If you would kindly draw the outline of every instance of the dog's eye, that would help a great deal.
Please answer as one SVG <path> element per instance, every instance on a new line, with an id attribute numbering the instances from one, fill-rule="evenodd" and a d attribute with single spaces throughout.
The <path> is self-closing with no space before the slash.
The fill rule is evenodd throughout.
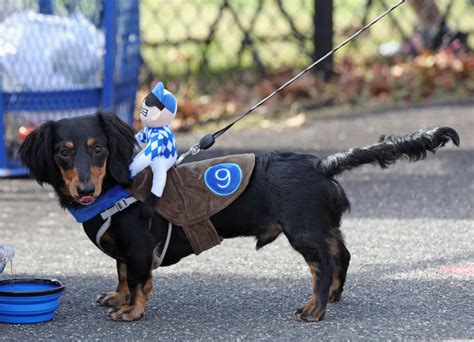
<path id="1" fill-rule="evenodd" d="M 98 154 L 102 152 L 103 151 L 102 147 L 99 146 L 95 146 L 94 149 L 94 153 Z"/>
<path id="2" fill-rule="evenodd" d="M 60 156 L 65 158 L 69 156 L 69 150 L 67 149 L 61 149 L 59 152 L 59 154 Z"/>

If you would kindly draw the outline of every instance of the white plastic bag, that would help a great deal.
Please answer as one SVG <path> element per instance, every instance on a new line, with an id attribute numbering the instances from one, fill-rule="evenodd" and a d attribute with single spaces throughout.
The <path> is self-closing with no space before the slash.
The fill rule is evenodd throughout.
<path id="1" fill-rule="evenodd" d="M 45 15 L 28 11 L 13 14 L 6 18 L 0 25 L 0 80 L 4 91 L 38 91 L 78 89 L 96 87 L 101 86 L 101 82 L 104 50 L 104 34 L 99 30 L 79 12 L 74 13 L 69 17 L 63 17 L 52 15 Z"/>

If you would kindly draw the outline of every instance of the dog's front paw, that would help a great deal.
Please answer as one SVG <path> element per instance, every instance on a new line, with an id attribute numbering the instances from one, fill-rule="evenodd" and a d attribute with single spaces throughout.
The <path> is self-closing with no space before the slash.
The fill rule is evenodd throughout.
<path id="1" fill-rule="evenodd" d="M 322 320 L 324 317 L 326 309 L 324 308 L 318 308 L 313 305 L 305 305 L 304 307 L 297 309 L 295 313 L 295 317 L 298 321 L 309 322 L 313 322 Z"/>
<path id="2" fill-rule="evenodd" d="M 109 311 L 108 317 L 115 321 L 133 321 L 138 320 L 142 318 L 144 313 L 144 307 L 140 305 L 134 304 L 132 305 L 124 305 L 120 307 L 114 308 Z"/>
<path id="3" fill-rule="evenodd" d="M 124 305 L 128 302 L 129 295 L 125 293 L 117 292 L 109 292 L 107 293 L 102 293 L 98 296 L 97 301 L 98 304 L 102 306 L 111 307 L 118 307 Z"/>

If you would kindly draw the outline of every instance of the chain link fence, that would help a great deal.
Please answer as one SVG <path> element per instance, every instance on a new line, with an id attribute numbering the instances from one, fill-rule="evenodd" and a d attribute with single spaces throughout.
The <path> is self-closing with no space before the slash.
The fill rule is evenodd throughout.
<path id="1" fill-rule="evenodd" d="M 399 43 L 405 43 L 404 52 L 414 52 L 414 50 L 421 50 L 421 46 L 435 50 L 443 46 L 448 41 L 438 41 L 453 38 L 455 34 L 460 32 L 468 39 L 470 34 L 474 33 L 474 21 L 470 19 L 474 16 L 474 1 L 470 0 L 407 0 L 405 4 L 399 8 L 385 19 L 370 29 L 364 38 L 358 39 L 351 44 L 347 51 L 354 54 L 358 53 L 362 56 L 386 54 L 393 55 L 395 49 Z M 376 0 L 355 1 L 345 0 L 334 0 L 334 26 L 335 36 L 340 40 L 344 36 L 364 25 L 380 13 L 387 9 L 398 1 Z M 449 32 L 445 31 L 449 27 Z"/>
<path id="2" fill-rule="evenodd" d="M 95 24 L 98 20 L 101 5 L 87 0 L 83 4 L 72 2 L 68 3 L 60 2 L 56 8 L 42 7 L 41 1 L 35 2 L 19 0 L 15 1 L 7 0 L 0 10 L 0 78 L 1 82 L 0 89 L 6 92 L 51 91 L 66 89 L 80 89 L 97 87 L 100 83 L 102 51 L 104 50 L 104 34 Z M 50 15 L 55 10 L 55 15 Z"/>
<path id="3" fill-rule="evenodd" d="M 339 42 L 386 9 L 397 2 L 396 0 L 332 0 L 332 14 L 333 28 L 321 25 L 325 20 L 317 19 L 318 6 L 327 6 L 330 0 L 204 0 L 188 1 L 142 0 L 141 5 L 141 25 L 143 41 L 142 54 L 151 75 L 168 82 L 194 84 L 200 93 L 211 92 L 230 79 L 245 82 L 272 70 L 286 68 L 299 68 L 310 63 L 317 56 L 318 42 L 317 37 L 331 34 L 334 44 Z M 433 0 L 408 0 L 406 4 L 376 25 L 335 56 L 336 62 L 349 54 L 362 60 L 369 56 L 377 56 L 398 49 L 401 43 L 416 44 L 415 28 L 422 26 L 430 16 L 436 15 L 432 8 Z M 432 23 L 446 17 L 447 26 L 453 31 L 474 33 L 474 5 L 472 0 L 434 0 L 440 18 L 431 19 Z M 411 2 L 426 2 L 418 7 Z"/>
<path id="4" fill-rule="evenodd" d="M 217 76 L 230 76 L 244 70 L 252 70 L 260 72 L 285 65 L 301 65 L 310 60 L 313 49 L 311 40 L 312 22 L 312 2 L 305 0 L 282 1 L 210 0 L 199 0 L 195 1 L 174 1 L 170 3 L 163 1 L 143 1 L 141 10 L 143 39 L 143 54 L 145 62 L 157 77 L 166 79 L 173 76 L 185 77 L 199 76 L 200 85 L 208 88 L 219 84 L 221 77 L 217 77 L 219 81 L 213 82 Z"/>
<path id="5" fill-rule="evenodd" d="M 46 121 L 93 113 L 100 109 L 114 111 L 124 120 L 131 122 L 137 88 L 137 76 L 140 64 L 139 0 L 1 0 L 0 11 L 0 176 L 27 174 L 16 155 L 20 145 L 31 131 Z"/>

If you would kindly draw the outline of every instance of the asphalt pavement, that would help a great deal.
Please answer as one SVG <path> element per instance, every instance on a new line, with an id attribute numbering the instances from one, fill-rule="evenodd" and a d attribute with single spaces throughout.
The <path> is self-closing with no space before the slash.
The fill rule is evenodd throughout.
<path id="1" fill-rule="evenodd" d="M 400 162 L 387 170 L 366 166 L 339 177 L 352 203 L 352 210 L 343 220 L 342 228 L 352 258 L 342 302 L 329 305 L 324 321 L 316 323 L 301 323 L 293 319 L 293 311 L 309 300 L 311 280 L 307 265 L 282 236 L 274 243 L 257 252 L 252 238 L 238 238 L 224 241 L 221 245 L 198 256 L 187 257 L 176 265 L 155 271 L 153 297 L 142 320 L 130 323 L 116 322 L 107 319 L 106 309 L 98 306 L 94 301 L 99 292 L 113 290 L 116 284 L 115 262 L 102 253 L 88 240 L 81 227 L 70 215 L 59 208 L 50 187 L 42 188 L 30 179 L 0 180 L 0 242 L 11 243 L 15 249 L 14 274 L 18 277 L 44 277 L 61 279 L 67 286 L 55 321 L 32 325 L 0 325 L 0 340 L 15 341 L 72 340 L 326 340 L 473 339 L 474 229 L 474 104 L 389 111 L 311 121 L 306 127 L 232 130 L 217 143 L 212 153 L 203 153 L 200 157 L 246 151 L 291 150 L 323 155 L 375 142 L 380 134 L 409 132 L 422 127 L 451 126 L 461 134 L 461 147 L 447 146 L 425 160 L 415 163 Z M 198 135 L 177 135 L 178 144 L 184 148 L 195 142 Z"/>

